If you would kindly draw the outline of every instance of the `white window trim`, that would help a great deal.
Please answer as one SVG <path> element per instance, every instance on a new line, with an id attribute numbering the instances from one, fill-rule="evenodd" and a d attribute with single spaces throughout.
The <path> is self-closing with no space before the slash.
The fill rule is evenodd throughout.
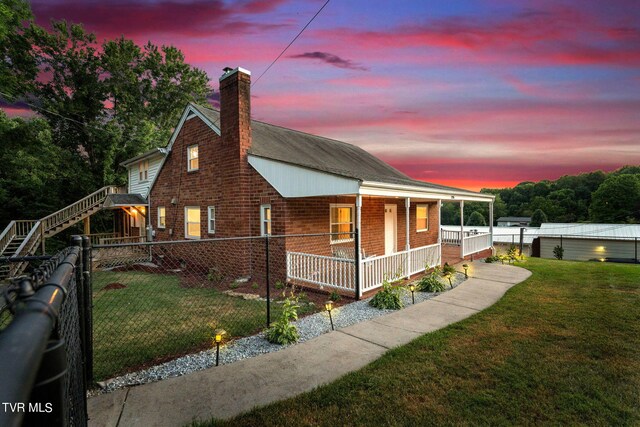
<path id="1" fill-rule="evenodd" d="M 415 213 L 416 211 L 416 232 L 424 232 L 429 230 L 429 205 L 427 204 L 418 204 L 417 203 Z M 423 229 L 418 229 L 418 208 L 420 207 L 425 207 L 426 209 L 426 219 L 427 227 Z"/>
<path id="2" fill-rule="evenodd" d="M 157 225 L 158 229 L 165 229 L 166 227 L 166 207 L 162 206 L 158 206 L 157 213 L 158 218 L 157 219 Z M 165 219 L 165 224 L 163 225 L 161 224 L 160 217 L 161 219 L 160 210 L 163 209 L 165 213 L 164 217 Z"/>
<path id="3" fill-rule="evenodd" d="M 207 225 L 208 233 L 211 234 L 215 234 L 215 206 L 208 206 L 207 211 L 208 212 L 207 219 Z M 213 220 L 213 228 L 211 228 L 211 224 Z"/>
<path id="4" fill-rule="evenodd" d="M 269 223 L 271 224 L 271 230 L 273 233 L 272 222 L 273 216 L 273 212 L 271 208 L 271 204 L 262 204 L 260 207 L 260 228 L 261 236 L 271 235 L 271 233 L 266 233 L 265 224 L 266 219 L 264 213 L 266 208 L 270 209 L 271 215 L 271 219 L 269 219 Z"/>
<path id="5" fill-rule="evenodd" d="M 188 146 L 187 147 L 187 171 L 190 172 L 199 170 L 199 149 L 198 144 L 193 144 Z M 191 168 L 191 160 L 193 160 L 191 157 L 191 148 L 193 148 L 194 147 L 198 147 L 198 167 L 196 168 Z"/>
<path id="6" fill-rule="evenodd" d="M 331 210 L 334 208 L 347 207 L 351 208 L 352 215 L 351 219 L 352 229 L 355 230 L 355 204 L 330 204 L 329 223 L 329 233 L 331 233 L 331 225 L 333 224 L 331 220 Z M 346 239 L 333 240 L 334 236 L 330 234 L 330 244 L 338 244 L 351 242 L 355 241 L 353 237 Z"/>
<path id="7" fill-rule="evenodd" d="M 143 160 L 138 163 L 138 174 L 139 182 L 142 183 L 147 182 L 149 179 L 149 161 L 147 160 Z M 142 168 L 143 165 L 147 165 L 145 169 Z M 140 175 L 142 175 L 143 171 L 145 176 L 144 178 Z"/>
<path id="8" fill-rule="evenodd" d="M 185 235 L 185 239 L 198 240 L 201 238 L 200 233 L 197 237 L 193 236 L 188 235 L 188 209 L 198 209 L 198 210 L 200 214 L 200 219 L 199 223 L 201 227 L 201 213 L 200 206 L 185 206 L 184 209 L 184 221 Z"/>

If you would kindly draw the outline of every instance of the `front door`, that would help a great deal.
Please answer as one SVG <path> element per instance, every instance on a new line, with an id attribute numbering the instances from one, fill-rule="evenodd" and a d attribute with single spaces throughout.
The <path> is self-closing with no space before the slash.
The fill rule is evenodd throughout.
<path id="1" fill-rule="evenodd" d="M 389 255 L 396 252 L 397 244 L 397 205 L 391 205 L 385 204 L 385 255 Z"/>

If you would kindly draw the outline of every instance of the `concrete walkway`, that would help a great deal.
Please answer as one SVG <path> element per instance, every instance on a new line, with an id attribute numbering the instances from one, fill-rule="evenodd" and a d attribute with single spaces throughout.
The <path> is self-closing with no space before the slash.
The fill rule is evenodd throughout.
<path id="1" fill-rule="evenodd" d="M 454 289 L 431 299 L 396 312 L 338 330 L 283 350 L 161 381 L 120 390 L 90 398 L 88 402 L 91 426 L 184 426 L 194 419 L 229 418 L 256 407 L 294 396 L 335 380 L 348 373 L 364 366 L 383 355 L 388 349 L 408 343 L 419 336 L 464 319 L 494 304 L 511 287 L 529 277 L 531 273 L 524 269 L 506 265 L 470 262 L 469 279 Z"/>

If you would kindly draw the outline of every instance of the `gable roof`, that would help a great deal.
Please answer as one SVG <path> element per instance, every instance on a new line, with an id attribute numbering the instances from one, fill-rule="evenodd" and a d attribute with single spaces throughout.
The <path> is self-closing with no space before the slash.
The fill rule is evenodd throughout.
<path id="1" fill-rule="evenodd" d="M 139 161 L 153 157 L 156 155 L 166 155 L 166 148 L 153 148 L 153 149 L 126 160 L 120 163 L 121 166 L 126 167 L 130 165 Z"/>
<path id="2" fill-rule="evenodd" d="M 278 161 L 358 180 L 427 188 L 437 190 L 453 191 L 473 195 L 479 194 L 474 192 L 412 179 L 406 175 L 361 148 L 351 144 L 286 128 L 258 121 L 252 119 L 252 144 L 248 154 L 255 156 Z M 189 105 L 195 109 L 209 120 L 211 125 L 219 129 L 220 117 L 220 111 L 194 104 Z"/>

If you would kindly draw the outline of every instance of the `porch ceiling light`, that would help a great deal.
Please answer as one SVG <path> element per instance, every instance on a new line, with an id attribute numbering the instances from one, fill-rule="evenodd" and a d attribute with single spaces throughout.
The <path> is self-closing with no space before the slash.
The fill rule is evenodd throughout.
<path id="1" fill-rule="evenodd" d="M 330 300 L 325 302 L 325 309 L 328 313 L 332 330 L 335 330 L 332 318 L 332 316 L 331 312 L 333 308 L 333 301 Z"/>

